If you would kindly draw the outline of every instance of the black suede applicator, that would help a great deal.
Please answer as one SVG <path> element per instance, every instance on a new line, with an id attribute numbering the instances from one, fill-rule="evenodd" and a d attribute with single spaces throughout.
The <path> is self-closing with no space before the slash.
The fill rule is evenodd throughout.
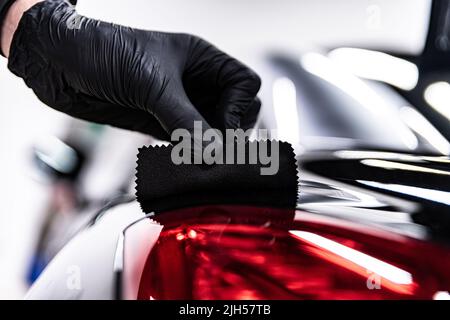
<path id="1" fill-rule="evenodd" d="M 278 142 L 279 148 L 279 162 L 278 171 L 273 175 L 261 175 L 261 169 L 268 166 L 261 164 L 258 157 L 257 164 L 235 164 L 221 164 L 205 165 L 186 164 L 176 165 L 171 159 L 172 146 L 143 147 L 139 151 L 137 163 L 136 198 L 145 213 L 155 212 L 155 214 L 168 210 L 212 204 L 223 205 L 246 205 L 292 209 L 296 207 L 298 192 L 298 185 L 297 166 L 294 152 L 291 145 L 285 142 Z M 261 143 L 265 143 L 268 141 L 252 141 L 245 144 L 246 159 L 248 160 L 250 146 L 255 144 L 259 147 Z"/>

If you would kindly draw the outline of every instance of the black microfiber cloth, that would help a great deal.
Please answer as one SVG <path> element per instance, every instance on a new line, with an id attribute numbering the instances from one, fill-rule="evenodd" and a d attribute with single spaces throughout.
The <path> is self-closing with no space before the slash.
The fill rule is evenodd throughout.
<path id="1" fill-rule="evenodd" d="M 175 165 L 171 159 L 172 146 L 143 147 L 139 151 L 137 163 L 136 198 L 145 213 L 166 211 L 174 209 L 213 204 L 230 205 L 249 205 L 292 209 L 296 207 L 298 191 L 297 165 L 292 147 L 289 143 L 279 142 L 279 165 L 278 172 L 273 175 L 261 175 L 260 169 L 267 165 L 261 165 L 258 157 L 258 164 L 236 164 L 223 164 L 203 165 L 187 164 Z M 258 144 L 258 148 L 262 141 L 246 142 L 245 152 L 247 161 L 251 144 Z"/>

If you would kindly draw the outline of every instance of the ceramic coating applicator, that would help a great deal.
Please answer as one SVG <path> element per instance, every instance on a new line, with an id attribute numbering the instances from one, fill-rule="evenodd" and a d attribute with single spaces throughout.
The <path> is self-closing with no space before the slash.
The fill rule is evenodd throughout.
<path id="1" fill-rule="evenodd" d="M 237 160 L 232 164 L 197 165 L 193 164 L 175 164 L 172 157 L 173 146 L 142 147 L 139 151 L 137 165 L 136 196 L 144 212 L 157 214 L 163 211 L 182 208 L 213 204 L 222 205 L 246 205 L 294 209 L 297 203 L 298 187 L 297 166 L 294 153 L 291 145 L 284 142 L 277 142 L 277 150 L 270 146 L 275 141 L 253 141 L 245 144 L 245 164 L 237 164 Z M 277 151 L 278 154 L 270 154 L 278 163 L 277 171 L 272 174 L 261 174 L 268 163 L 262 164 L 258 151 L 257 161 L 249 161 L 253 152 L 260 149 L 263 144 L 269 145 L 269 151 Z M 237 143 L 234 149 L 237 150 Z"/>

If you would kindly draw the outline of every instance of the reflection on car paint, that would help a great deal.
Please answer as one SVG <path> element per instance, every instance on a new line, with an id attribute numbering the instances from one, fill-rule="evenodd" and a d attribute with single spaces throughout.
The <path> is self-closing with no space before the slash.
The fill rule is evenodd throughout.
<path id="1" fill-rule="evenodd" d="M 317 218 L 313 214 L 301 211 L 235 206 L 208 206 L 167 212 L 157 219 L 164 227 L 156 243 L 147 255 L 145 265 L 139 283 L 138 299 L 207 299 L 432 299 L 441 296 L 450 289 L 450 249 L 442 246 L 371 227 L 326 217 Z"/>

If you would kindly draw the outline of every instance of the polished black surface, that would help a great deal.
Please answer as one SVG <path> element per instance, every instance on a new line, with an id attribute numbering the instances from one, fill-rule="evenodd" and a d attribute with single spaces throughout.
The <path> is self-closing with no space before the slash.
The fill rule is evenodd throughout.
<path id="1" fill-rule="evenodd" d="M 300 167 L 305 176 L 312 175 L 301 188 L 300 200 L 300 206 L 311 207 L 311 202 L 318 213 L 331 214 L 353 220 L 363 220 L 367 223 L 388 227 L 397 232 L 405 232 L 413 236 L 437 239 L 447 241 L 450 237 L 450 161 L 449 157 L 426 156 L 388 152 L 345 150 L 329 153 L 313 153 L 302 156 L 300 160 Z M 326 181 L 326 183 L 317 185 L 320 180 Z"/>

